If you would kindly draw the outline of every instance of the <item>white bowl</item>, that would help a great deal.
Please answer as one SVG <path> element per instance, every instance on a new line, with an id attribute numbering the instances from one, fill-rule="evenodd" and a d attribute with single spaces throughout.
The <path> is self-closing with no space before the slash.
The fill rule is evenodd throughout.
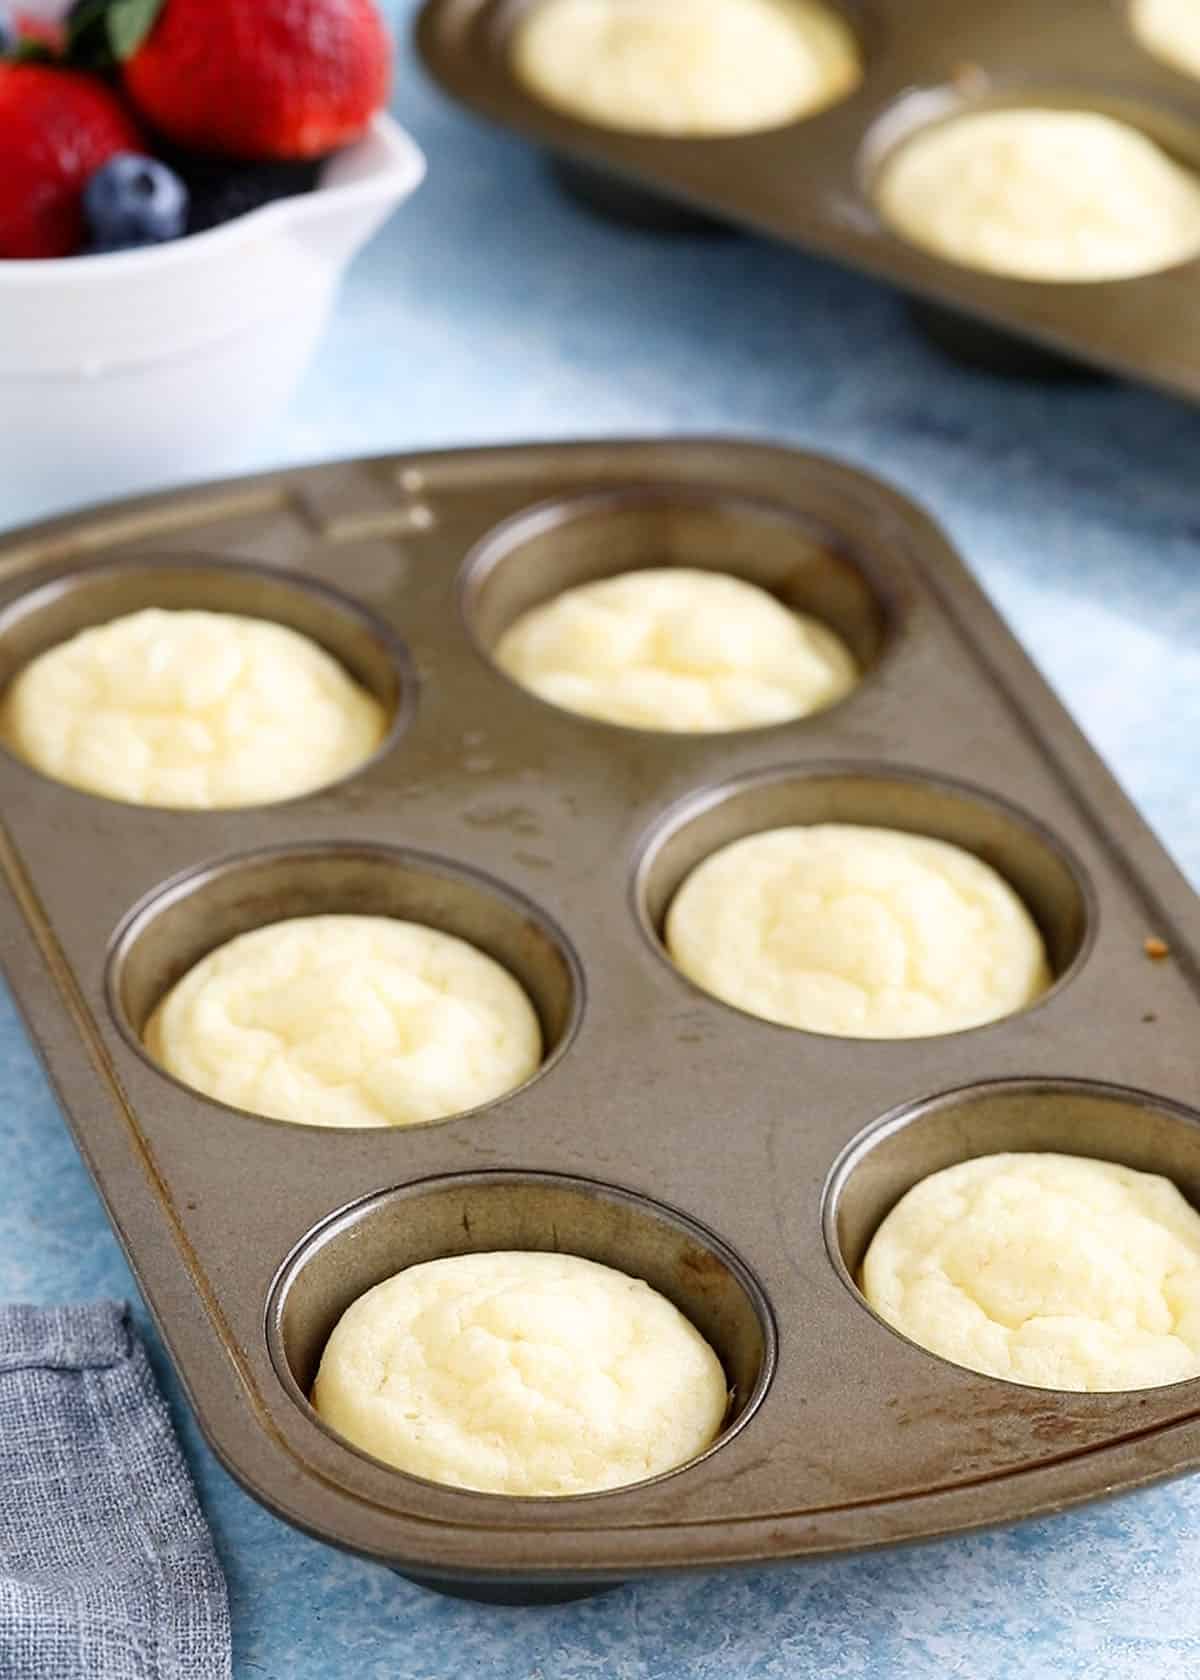
<path id="1" fill-rule="evenodd" d="M 424 176 L 424 159 L 411 137 L 381 113 L 362 140 L 329 162 L 317 190 L 273 202 L 219 227 L 172 243 L 128 252 L 45 261 L 0 261 L 0 506 L 5 485 L 27 498 L 77 502 L 234 468 L 247 444 L 286 407 L 317 345 L 341 276 L 355 253 Z"/>

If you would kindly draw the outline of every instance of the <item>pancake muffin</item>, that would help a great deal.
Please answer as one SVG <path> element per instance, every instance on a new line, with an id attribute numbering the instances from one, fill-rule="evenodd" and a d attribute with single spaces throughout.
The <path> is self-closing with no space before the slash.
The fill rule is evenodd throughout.
<path id="1" fill-rule="evenodd" d="M 909 1191 L 881 1224 L 862 1264 L 861 1289 L 874 1309 L 905 1336 L 960 1366 L 1025 1384 L 1056 1389 L 1106 1391 L 1156 1386 L 1200 1375 L 1200 1217 L 1169 1180 L 1109 1162 L 1051 1153 L 987 1155 L 935 1173 Z"/>
<path id="2" fill-rule="evenodd" d="M 368 760 L 383 740 L 389 722 L 382 706 L 319 645 L 284 625 L 231 614 L 149 608 L 82 632 L 45 652 L 20 671 L 0 701 L 0 738 L 11 751 L 48 777 L 114 800 L 148 806 L 211 809 L 265 804 L 297 796 L 337 780 Z"/>
<path id="3" fill-rule="evenodd" d="M 328 915 L 290 919 L 255 929 L 211 951 L 170 990 L 146 1023 L 146 1049 L 168 1072 L 208 1096 L 256 1114 L 306 1125 L 346 1127 L 402 1126 L 437 1119 L 495 1100 L 531 1077 L 542 1060 L 542 1036 L 536 1012 L 521 986 L 498 962 L 464 941 L 421 924 L 374 916 Z"/>
<path id="4" fill-rule="evenodd" d="M 642 1281 L 581 1257 L 551 1252 L 472 1253 L 415 1265 L 369 1290 L 342 1315 L 325 1348 L 311 1399 L 325 1422 L 363 1450 L 406 1472 L 450 1485 L 510 1495 L 573 1495 L 619 1487 L 673 1469 L 708 1448 L 721 1428 L 729 1399 L 724 1371 L 710 1345 L 672 1303 Z"/>
<path id="5" fill-rule="evenodd" d="M 901 144 L 883 164 L 875 193 L 883 219 L 903 238 L 950 262 L 1010 277 L 1045 282 L 1099 282 L 1145 275 L 1200 255 L 1200 177 L 1177 163 L 1141 130 L 1096 111 L 1030 108 L 978 110 L 923 129 Z"/>
<path id="6" fill-rule="evenodd" d="M 919 1037 L 958 1031 L 1000 1018 L 1033 1002 L 1052 982 L 1042 937 L 1020 898 L 995 870 L 972 854 L 940 840 L 880 828 L 825 824 L 763 831 L 735 842 L 712 854 L 685 879 L 669 908 L 664 931 L 667 950 L 681 971 L 707 992 L 751 1014 L 810 1032 L 869 1038 Z"/>
<path id="7" fill-rule="evenodd" d="M 856 38 L 839 13 L 815 0 L 650 0 L 535 0 L 514 28 L 510 56 L 515 76 L 535 97 L 577 119 L 614 130 L 685 136 L 737 134 L 776 127 L 806 118 L 847 96 L 860 83 L 862 68 Z"/>
<path id="8" fill-rule="evenodd" d="M 728 731 L 786 722 L 828 706 L 848 692 L 859 676 L 853 656 L 838 636 L 821 622 L 788 609 L 764 590 L 733 576 L 687 568 L 658 568 L 626 573 L 568 590 L 522 615 L 502 634 L 493 654 L 499 666 L 517 682 L 551 703 L 571 711 L 636 728 L 678 732 Z"/>

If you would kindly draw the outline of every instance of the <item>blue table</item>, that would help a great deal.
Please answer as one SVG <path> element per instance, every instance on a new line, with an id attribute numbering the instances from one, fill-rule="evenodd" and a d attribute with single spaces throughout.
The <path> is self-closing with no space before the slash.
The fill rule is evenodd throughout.
<path id="1" fill-rule="evenodd" d="M 1026 643 L 1194 881 L 1200 884 L 1200 413 L 1134 388 L 1013 386 L 948 366 L 912 335 L 897 297 L 813 260 L 750 241 L 662 240 L 599 225 L 555 195 L 537 159 L 512 139 L 481 130 L 430 90 L 403 49 L 394 109 L 429 152 L 429 181 L 355 266 L 326 346 L 287 422 L 245 467 L 461 442 L 680 431 L 775 435 L 845 457 L 896 482 L 940 517 Z M 510 1612 L 442 1600 L 288 1530 L 236 1489 L 205 1447 L 139 1308 L 227 1570 L 232 1597 L 237 1680 L 444 1680 L 470 1673 L 507 1679 L 774 1680 L 784 1676 L 969 1677 L 1193 1680 L 1200 1667 L 1200 1479 L 1187 1480 L 1065 1517 L 968 1540 L 811 1566 L 639 1585 L 569 1608 Z M 0 1298 L 50 1301 L 134 1294 L 133 1284 L 9 1000 L 0 997 Z M 0 475 L 0 528 L 47 510 L 24 503 Z"/>

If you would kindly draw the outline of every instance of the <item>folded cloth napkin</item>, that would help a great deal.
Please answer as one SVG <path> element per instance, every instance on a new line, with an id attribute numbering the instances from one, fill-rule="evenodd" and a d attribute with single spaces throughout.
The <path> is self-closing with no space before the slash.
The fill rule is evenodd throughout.
<path id="1" fill-rule="evenodd" d="M 20 1305 L 0 1308 L 0 1675 L 5 1680 L 227 1680 L 231 1673 L 229 1617 L 224 1580 L 168 1415 L 125 1308 L 119 1302 L 45 1309 Z"/>

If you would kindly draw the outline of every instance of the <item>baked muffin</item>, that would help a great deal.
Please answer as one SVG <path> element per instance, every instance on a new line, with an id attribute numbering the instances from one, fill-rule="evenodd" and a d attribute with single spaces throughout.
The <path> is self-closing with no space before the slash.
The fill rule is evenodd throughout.
<path id="1" fill-rule="evenodd" d="M 728 135 L 772 128 L 801 120 L 849 95 L 861 80 L 862 68 L 856 37 L 837 11 L 814 0 L 640 0 L 537 0 L 520 16 L 511 40 L 513 74 L 535 97 L 577 119 L 610 129 L 678 136 Z"/>
<path id="2" fill-rule="evenodd" d="M 1200 1376 L 1200 1216 L 1167 1179 L 1095 1159 L 1048 1153 L 987 1155 L 935 1173 L 911 1189 L 884 1220 L 867 1251 L 860 1278 L 865 1298 L 882 1317 L 910 1339 L 962 1367 L 1033 1386 L 1065 1390 L 1109 1391 L 1149 1387 Z"/>
<path id="3" fill-rule="evenodd" d="M 1200 255 L 1200 177 L 1179 165 L 1141 130 L 1096 111 L 1028 108 L 973 111 L 917 131 L 884 161 L 876 187 L 876 201 L 884 219 L 900 237 L 950 262 L 1015 278 L 1047 282 L 1099 282 L 1145 275 Z"/>
<path id="4" fill-rule="evenodd" d="M 728 575 L 687 568 L 658 568 L 631 572 L 572 588 L 521 615 L 502 635 L 493 653 L 497 664 L 520 685 L 563 709 L 636 728 L 678 732 L 714 732 L 764 726 L 794 720 L 831 704 L 852 689 L 859 676 L 853 656 L 835 632 L 813 618 L 789 610 L 763 589 Z"/>
<path id="5" fill-rule="evenodd" d="M 192 968 L 162 999 L 144 1029 L 145 1048 L 169 1073 L 206 1095 L 256 1114 L 312 1126 L 361 1127 L 401 1126 L 437 1119 L 498 1099 L 533 1075 L 542 1060 L 542 1036 L 536 1012 L 519 983 L 493 959 L 464 941 L 426 926 L 385 917 L 328 915 L 290 919 L 255 929 L 217 948 Z"/>
<path id="6" fill-rule="evenodd" d="M 406 1472 L 450 1485 L 509 1495 L 563 1496 L 619 1487 L 670 1470 L 705 1451 L 722 1427 L 728 1400 L 725 1374 L 709 1344 L 672 1303 L 642 1281 L 575 1255 L 543 1252 L 472 1253 L 413 1266 L 369 1290 L 342 1315 L 325 1348 L 311 1399 L 326 1422 L 360 1449 Z"/>
<path id="7" fill-rule="evenodd" d="M 1132 0 L 1129 17 L 1135 36 L 1146 49 L 1174 68 L 1189 76 L 1200 78 L 1200 11 L 1193 0 Z"/>
<path id="8" fill-rule="evenodd" d="M 389 721 L 382 706 L 320 646 L 292 629 L 268 621 L 222 613 L 150 608 L 84 631 L 38 656 L 16 675 L 0 702 L 0 737 L 13 753 L 49 777 L 110 799 L 147 806 L 210 809 L 266 804 L 300 795 L 337 780 L 370 758 L 384 738 Z"/>
<path id="9" fill-rule="evenodd" d="M 1017 893 L 987 864 L 956 846 L 932 838 L 878 828 L 822 824 L 762 831 L 717 850 L 686 878 L 669 907 L 664 930 L 667 950 L 681 971 L 705 991 L 751 1014 L 795 1028 L 840 1036 L 902 1038 L 950 1033 L 992 1021 L 1030 1004 L 1050 986 L 1051 976 L 1041 935 Z"/>

